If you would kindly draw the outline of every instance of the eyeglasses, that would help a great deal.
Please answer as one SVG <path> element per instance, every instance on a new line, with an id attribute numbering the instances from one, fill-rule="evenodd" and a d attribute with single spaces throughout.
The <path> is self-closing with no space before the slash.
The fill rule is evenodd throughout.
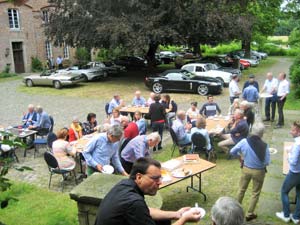
<path id="1" fill-rule="evenodd" d="M 156 182 L 161 182 L 163 178 L 161 177 L 163 176 L 150 176 L 146 174 L 143 174 L 146 176 Z"/>

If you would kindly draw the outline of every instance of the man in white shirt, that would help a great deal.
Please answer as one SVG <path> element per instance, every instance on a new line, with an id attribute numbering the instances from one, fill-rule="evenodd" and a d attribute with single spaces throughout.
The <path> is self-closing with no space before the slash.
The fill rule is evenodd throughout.
<path id="1" fill-rule="evenodd" d="M 56 60 L 56 62 L 58 69 L 63 69 L 63 58 L 59 55 Z"/>
<path id="2" fill-rule="evenodd" d="M 283 109 L 286 99 L 286 98 L 289 93 L 289 83 L 286 79 L 286 74 L 283 72 L 281 72 L 278 77 L 279 82 L 277 94 L 278 98 L 277 100 L 278 114 L 279 115 L 278 122 L 275 128 L 281 128 L 284 124 L 284 120 Z"/>
<path id="3" fill-rule="evenodd" d="M 265 92 L 272 95 L 272 97 L 266 98 L 265 101 L 265 114 L 266 118 L 262 121 L 269 121 L 273 122 L 274 121 L 276 108 L 277 96 L 278 80 L 275 78 L 273 76 L 271 72 L 268 72 L 266 77 L 268 78 L 266 79 L 262 90 L 261 93 Z M 271 105 L 272 113 L 270 117 L 270 114 L 270 107 Z"/>
<path id="4" fill-rule="evenodd" d="M 234 100 L 235 99 L 240 97 L 238 96 L 242 93 L 241 92 L 238 86 L 239 78 L 238 76 L 234 74 L 232 77 L 232 79 L 229 84 L 229 88 L 230 102 L 232 104 Z"/>

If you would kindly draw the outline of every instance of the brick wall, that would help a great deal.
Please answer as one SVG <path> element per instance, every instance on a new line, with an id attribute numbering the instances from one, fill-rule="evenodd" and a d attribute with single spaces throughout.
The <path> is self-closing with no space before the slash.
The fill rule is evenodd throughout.
<path id="1" fill-rule="evenodd" d="M 42 18 L 42 10 L 46 10 L 48 5 L 47 0 L 28 0 L 25 4 L 18 6 L 11 4 L 6 1 L 0 0 L 0 71 L 3 71 L 6 65 L 9 64 L 11 65 L 11 72 L 15 72 L 14 58 L 12 48 L 12 42 L 23 42 L 23 55 L 25 70 L 25 72 L 31 72 L 31 57 L 38 57 L 45 64 L 47 60 L 46 55 L 46 47 L 45 42 L 47 39 L 44 33 L 44 29 L 42 26 L 43 23 Z M 20 29 L 18 30 L 13 30 L 9 28 L 8 9 L 11 8 L 17 9 L 19 13 Z M 52 53 L 54 61 L 58 55 L 63 56 L 63 48 L 57 48 L 52 45 Z M 75 49 L 69 48 L 71 62 L 74 62 Z"/>

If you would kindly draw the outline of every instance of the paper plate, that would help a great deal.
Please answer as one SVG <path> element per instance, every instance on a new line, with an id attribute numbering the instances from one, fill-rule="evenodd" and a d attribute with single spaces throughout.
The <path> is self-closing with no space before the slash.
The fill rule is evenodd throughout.
<path id="1" fill-rule="evenodd" d="M 104 165 L 102 169 L 102 173 L 107 174 L 112 174 L 114 172 L 114 168 L 110 165 Z"/>
<path id="2" fill-rule="evenodd" d="M 182 215 L 184 215 L 189 212 L 192 211 L 199 211 L 201 215 L 200 219 L 201 219 L 205 216 L 206 212 L 203 208 L 198 207 L 196 208 L 197 207 L 192 207 L 191 209 L 183 213 Z"/>
<path id="3" fill-rule="evenodd" d="M 184 172 L 182 168 L 179 169 L 175 170 L 171 173 L 173 177 L 178 178 L 183 178 L 191 175 L 192 174 L 192 170 L 184 170 Z"/>
<path id="4" fill-rule="evenodd" d="M 279 151 L 277 149 L 273 148 L 269 148 L 270 155 L 271 154 L 275 154 Z"/>

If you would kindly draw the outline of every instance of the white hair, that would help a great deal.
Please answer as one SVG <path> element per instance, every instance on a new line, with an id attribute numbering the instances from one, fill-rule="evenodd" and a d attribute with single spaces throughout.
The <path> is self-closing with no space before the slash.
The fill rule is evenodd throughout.
<path id="1" fill-rule="evenodd" d="M 261 122 L 258 122 L 254 123 L 252 127 L 252 131 L 251 134 L 254 135 L 261 137 L 263 137 L 264 132 L 265 128 L 264 124 Z"/>
<path id="2" fill-rule="evenodd" d="M 108 134 L 113 136 L 116 137 L 121 137 L 123 135 L 123 131 L 120 125 L 114 125 L 110 127 L 109 128 L 107 131 Z"/>
<path id="3" fill-rule="evenodd" d="M 161 138 L 158 132 L 152 132 L 154 133 L 150 133 L 148 136 L 147 134 L 147 140 L 150 140 L 160 142 L 161 140 Z"/>
<path id="4" fill-rule="evenodd" d="M 244 222 L 244 214 L 243 209 L 239 203 L 234 199 L 230 197 L 220 197 L 213 206 L 211 210 L 212 219 L 216 225 L 242 225 Z"/>

